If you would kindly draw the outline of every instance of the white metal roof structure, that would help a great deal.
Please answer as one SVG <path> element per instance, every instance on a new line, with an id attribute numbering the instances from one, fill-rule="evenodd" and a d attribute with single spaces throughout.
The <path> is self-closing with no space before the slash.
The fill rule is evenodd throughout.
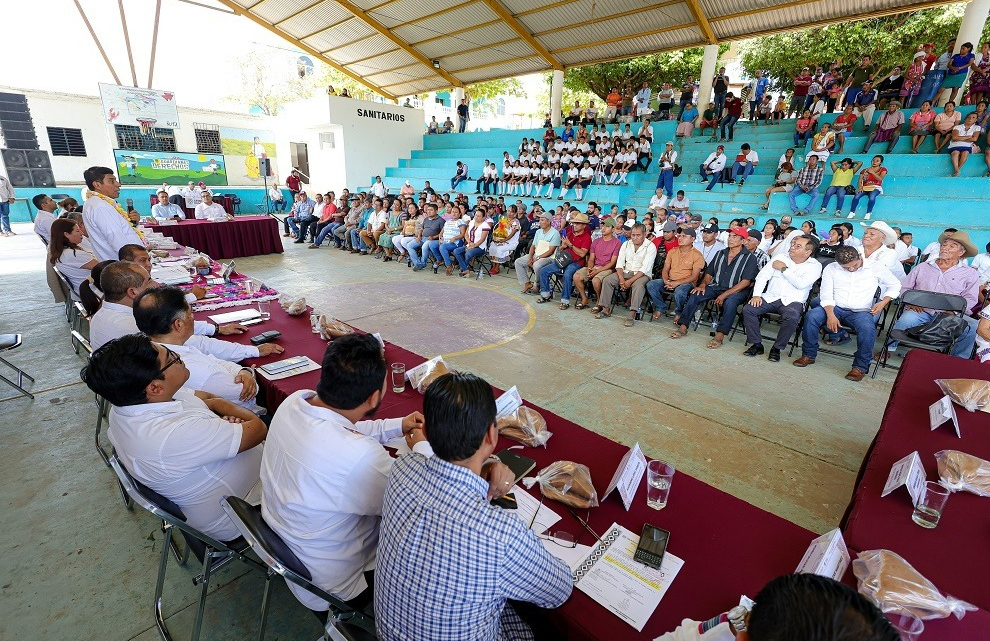
<path id="1" fill-rule="evenodd" d="M 949 0 L 792 0 L 785 2 L 758 0 L 219 0 L 222 4 L 261 25 L 387 98 L 435 91 L 483 81 L 571 67 L 758 36 L 781 31 L 828 25 L 843 21 L 888 15 L 946 4 Z"/>

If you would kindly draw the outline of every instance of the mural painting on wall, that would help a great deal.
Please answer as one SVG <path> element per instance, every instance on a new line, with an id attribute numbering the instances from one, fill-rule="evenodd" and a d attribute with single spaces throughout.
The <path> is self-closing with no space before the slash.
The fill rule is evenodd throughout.
<path id="1" fill-rule="evenodd" d="M 210 154 L 122 150 L 114 150 L 115 163 L 120 182 L 125 185 L 159 185 L 165 182 L 174 185 L 183 185 L 191 181 L 198 183 L 202 182 L 209 186 L 224 186 L 228 184 L 227 173 L 223 156 Z"/>
<path id="2" fill-rule="evenodd" d="M 267 178 L 269 185 L 278 177 L 275 158 L 276 154 L 274 134 L 270 131 L 228 127 L 220 127 L 221 149 L 227 161 L 230 184 L 261 185 L 266 181 L 260 169 L 260 159 L 268 157 L 271 166 Z"/>

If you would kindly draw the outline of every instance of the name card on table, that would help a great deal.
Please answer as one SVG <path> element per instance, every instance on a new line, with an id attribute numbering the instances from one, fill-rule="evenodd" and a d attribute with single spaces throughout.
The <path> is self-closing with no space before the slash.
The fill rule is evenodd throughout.
<path id="1" fill-rule="evenodd" d="M 406 378 L 410 383 L 413 388 L 418 388 L 424 379 L 432 372 L 436 365 L 443 362 L 442 356 L 437 356 L 411 369 L 406 371 Z"/>
<path id="2" fill-rule="evenodd" d="M 850 562 L 850 557 L 840 530 L 837 528 L 817 538 L 812 542 L 795 571 L 797 573 L 809 573 L 831 578 L 837 581 L 841 580 Z"/>
<path id="3" fill-rule="evenodd" d="M 646 470 L 647 462 L 637 442 L 625 455 L 621 461 L 601 501 L 603 501 L 617 488 L 626 510 L 629 510 L 641 480 Z"/>
<path id="4" fill-rule="evenodd" d="M 385 347 L 385 343 L 380 333 L 377 332 L 373 334 L 373 337 L 377 339 L 377 340 L 380 344 L 383 350 Z"/>
<path id="5" fill-rule="evenodd" d="M 501 418 L 515 412 L 521 406 L 523 401 L 519 392 L 516 386 L 513 386 L 496 399 L 497 417 Z"/>
<path id="6" fill-rule="evenodd" d="M 947 394 L 934 403 L 929 407 L 930 423 L 930 427 L 932 431 L 950 420 L 952 421 L 957 437 L 961 438 L 961 434 L 958 419 L 953 402 Z"/>
<path id="7" fill-rule="evenodd" d="M 893 465 L 881 496 L 885 497 L 899 487 L 906 485 L 914 506 L 918 504 L 923 497 L 925 489 L 926 476 L 919 453 L 915 451 L 898 461 Z"/>

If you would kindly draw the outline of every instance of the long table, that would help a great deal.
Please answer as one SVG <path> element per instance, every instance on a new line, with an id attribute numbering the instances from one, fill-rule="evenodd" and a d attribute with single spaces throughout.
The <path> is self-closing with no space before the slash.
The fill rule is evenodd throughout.
<path id="1" fill-rule="evenodd" d="M 880 496 L 892 464 L 917 450 L 930 481 L 939 479 L 934 453 L 947 449 L 959 450 L 990 461 L 990 414 L 968 411 L 956 405 L 962 438 L 957 438 L 950 422 L 931 432 L 928 407 L 944 394 L 933 380 L 941 378 L 966 378 L 990 380 L 990 367 L 977 362 L 920 350 L 912 350 L 908 354 L 896 379 L 879 431 L 863 462 L 853 497 L 844 519 L 846 544 L 858 550 L 887 548 L 901 555 L 942 591 L 990 611 L 990 590 L 987 586 L 990 575 L 990 499 L 965 492 L 951 494 L 937 528 L 928 530 L 911 522 L 912 502 L 905 488 L 885 497 Z M 989 626 L 980 637 L 956 637 L 990 639 Z"/>
<path id="2" fill-rule="evenodd" d="M 229 196 L 215 194 L 213 200 L 221 205 L 228 214 L 234 215 L 233 198 Z M 182 204 L 181 207 L 187 219 L 195 219 L 195 210 Z M 158 205 L 158 199 L 157 194 L 150 194 L 150 206 Z"/>
<path id="3" fill-rule="evenodd" d="M 221 222 L 213 222 L 205 220 L 185 220 L 173 225 L 145 225 L 151 229 L 171 238 L 181 245 L 189 246 L 206 253 L 216 259 L 227 259 L 273 253 L 282 253 L 283 249 L 278 222 L 273 216 L 240 216 L 232 220 Z"/>

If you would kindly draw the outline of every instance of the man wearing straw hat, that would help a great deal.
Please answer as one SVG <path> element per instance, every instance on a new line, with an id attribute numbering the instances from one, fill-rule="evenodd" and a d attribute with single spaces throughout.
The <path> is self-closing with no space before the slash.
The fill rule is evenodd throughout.
<path id="1" fill-rule="evenodd" d="M 977 303 L 979 291 L 979 272 L 966 264 L 965 260 L 980 253 L 965 231 L 957 231 L 942 241 L 938 253 L 931 256 L 928 261 L 915 267 L 902 282 L 902 292 L 912 289 L 961 296 L 967 300 L 967 310 L 971 310 Z M 968 359 L 972 354 L 975 342 L 978 321 L 967 313 L 963 317 L 968 326 L 953 346 L 952 355 Z M 908 306 L 895 323 L 893 329 L 903 330 L 925 324 L 937 315 L 937 311 Z M 897 342 L 887 347 L 891 352 L 896 350 Z"/>

